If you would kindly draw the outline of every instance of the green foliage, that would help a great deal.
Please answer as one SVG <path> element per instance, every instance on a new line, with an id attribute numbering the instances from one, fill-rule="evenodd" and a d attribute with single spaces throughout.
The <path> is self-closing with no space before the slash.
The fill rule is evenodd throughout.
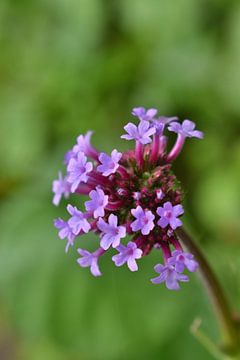
<path id="1" fill-rule="evenodd" d="M 239 305 L 239 213 L 240 150 L 239 145 L 240 121 L 239 82 L 240 52 L 240 5 L 238 1 L 216 1 L 194 0 L 166 1 L 54 0 L 16 1 L 5 0 L 0 2 L 0 77 L 0 106 L 1 110 L 0 131 L 0 229 L 0 314 L 4 315 L 0 327 L 0 343 L 10 343 L 16 354 L 11 353 L 7 360 L 59 360 L 185 359 L 212 359 L 189 333 L 189 327 L 196 316 L 201 316 L 207 331 L 214 340 L 217 334 L 210 308 L 199 281 L 193 275 L 191 283 L 185 285 L 180 293 L 171 293 L 161 287 L 151 285 L 149 280 L 153 274 L 153 265 L 158 262 L 157 253 L 145 258 L 138 273 L 134 275 L 124 268 L 116 269 L 110 259 L 104 258 L 101 264 L 104 274 L 101 279 L 93 279 L 87 270 L 79 269 L 76 263 L 77 254 L 74 248 L 65 256 L 64 247 L 52 225 L 52 220 L 61 214 L 65 216 L 64 207 L 56 210 L 51 204 L 51 182 L 56 176 L 64 153 L 73 143 L 76 136 L 90 128 L 95 131 L 94 142 L 99 148 L 108 151 L 113 147 L 123 150 L 128 145 L 119 139 L 122 126 L 128 121 L 131 108 L 138 105 L 157 107 L 162 114 L 194 119 L 207 136 L 203 142 L 189 140 L 174 168 L 186 191 L 186 222 L 193 227 L 233 302 Z M 83 246 L 95 248 L 95 239 L 90 236 L 81 239 Z"/>

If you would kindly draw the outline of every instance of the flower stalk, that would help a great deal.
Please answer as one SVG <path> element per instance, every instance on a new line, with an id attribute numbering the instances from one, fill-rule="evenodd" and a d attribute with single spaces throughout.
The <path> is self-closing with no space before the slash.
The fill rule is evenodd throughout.
<path id="1" fill-rule="evenodd" d="M 196 243 L 192 239 L 190 235 L 183 228 L 178 228 L 175 232 L 182 243 L 194 256 L 198 263 L 200 272 L 204 283 L 207 289 L 213 305 L 219 325 L 221 333 L 222 343 L 222 350 L 228 354 L 235 356 L 240 354 L 240 338 L 236 322 L 234 320 L 230 306 L 226 296 L 216 276 L 202 252 Z M 237 359 L 234 356 L 233 359 Z"/>

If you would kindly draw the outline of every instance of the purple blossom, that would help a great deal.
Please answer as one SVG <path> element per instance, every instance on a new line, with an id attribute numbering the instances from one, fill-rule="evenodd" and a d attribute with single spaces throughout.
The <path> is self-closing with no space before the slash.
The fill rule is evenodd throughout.
<path id="1" fill-rule="evenodd" d="M 68 241 L 65 250 L 65 252 L 68 252 L 69 246 L 73 246 L 75 238 L 75 236 L 70 227 L 69 224 L 60 218 L 59 218 L 54 221 L 54 225 L 58 230 L 59 228 L 59 232 L 58 234 L 60 239 L 65 239 L 66 237 Z"/>
<path id="2" fill-rule="evenodd" d="M 78 264 L 83 267 L 89 267 L 94 276 L 101 275 L 98 265 L 98 259 L 105 252 L 113 247 L 118 250 L 112 258 L 117 267 L 126 263 L 131 271 L 136 271 L 138 267 L 138 259 L 149 254 L 153 248 L 162 253 L 165 265 L 158 264 L 155 268 L 158 274 L 151 282 L 156 283 L 165 282 L 169 289 L 179 289 L 180 281 L 188 281 L 188 277 L 182 272 L 186 269 L 194 273 L 198 265 L 192 254 L 182 252 L 181 238 L 176 238 L 174 234 L 175 229 L 182 225 L 181 216 L 184 212 L 181 204 L 183 192 L 172 169 L 172 163 L 180 153 L 187 137 L 203 138 L 203 133 L 195 129 L 195 124 L 188 120 L 184 120 L 182 124 L 178 123 L 178 117 L 157 116 L 157 109 L 133 108 L 132 114 L 137 118 L 138 124 L 129 123 L 124 127 L 125 133 L 121 138 L 129 140 L 135 140 L 135 149 L 129 149 L 122 153 L 115 149 L 110 153 L 98 152 L 91 144 L 92 131 L 79 136 L 76 144 L 65 156 L 65 164 L 67 168 L 67 175 L 64 179 L 60 173 L 59 178 L 53 182 L 54 204 L 58 205 L 62 196 L 68 197 L 71 192 L 75 192 L 75 197 L 82 195 L 90 196 L 85 203 L 85 211 L 80 211 L 77 206 L 68 205 L 69 218 L 67 222 L 60 218 L 55 221 L 55 226 L 58 230 L 60 239 L 66 239 L 66 251 L 78 240 L 79 236 L 90 231 L 99 235 L 99 245 L 97 250 L 93 252 L 78 248 Z M 168 140 L 165 134 L 167 126 L 170 131 L 177 132 L 176 142 L 169 151 Z M 130 242 L 126 245 L 121 244 L 127 233 L 131 238 Z M 176 250 L 171 253 L 172 246 Z"/>
<path id="3" fill-rule="evenodd" d="M 159 118 L 155 119 L 152 120 L 152 123 L 156 130 L 156 134 L 161 135 L 162 135 L 165 125 L 169 124 L 170 122 L 178 120 L 178 118 L 176 117 L 172 117 L 160 116 Z"/>
<path id="4" fill-rule="evenodd" d="M 102 256 L 102 252 L 98 250 L 92 253 L 89 252 L 89 251 L 79 248 L 77 250 L 78 252 L 81 256 L 77 261 L 80 266 L 83 267 L 90 267 L 90 270 L 93 276 L 97 277 L 102 275 L 99 269 L 98 263 L 98 259 L 101 254 Z"/>
<path id="5" fill-rule="evenodd" d="M 163 189 L 157 189 L 156 192 L 156 196 L 158 200 L 162 200 L 163 199 L 165 195 L 163 191 L 161 190 Z"/>
<path id="6" fill-rule="evenodd" d="M 141 199 L 141 192 L 135 191 L 137 192 L 133 192 L 133 195 L 132 195 L 134 199 L 138 201 L 139 200 Z"/>
<path id="7" fill-rule="evenodd" d="M 143 107 L 135 107 L 137 108 L 133 108 L 132 112 L 132 116 L 133 115 L 137 117 L 142 121 L 143 120 L 149 121 L 152 120 L 157 113 L 157 109 L 153 108 L 151 108 L 147 110 Z"/>
<path id="8" fill-rule="evenodd" d="M 169 117 L 165 116 L 161 116 L 157 118 L 156 121 L 165 125 L 178 120 L 178 117 L 176 116 Z"/>
<path id="9" fill-rule="evenodd" d="M 72 216 L 68 221 L 68 223 L 74 234 L 77 235 L 82 231 L 85 233 L 88 233 L 91 227 L 86 218 L 85 217 L 85 213 L 84 215 L 81 211 L 69 204 L 67 207 L 67 209 L 70 215 L 72 215 Z"/>
<path id="10" fill-rule="evenodd" d="M 163 123 L 158 121 L 159 120 L 154 120 L 153 119 L 152 124 L 155 129 L 155 135 L 162 135 L 163 133 L 164 128 L 164 124 Z"/>
<path id="11" fill-rule="evenodd" d="M 182 273 L 186 267 L 190 272 L 195 272 L 199 266 L 197 262 L 193 259 L 195 257 L 190 253 L 188 253 L 177 250 L 175 250 L 172 254 L 172 258 L 171 256 L 168 260 L 168 264 L 171 265 L 175 266 L 175 268 L 178 273 Z"/>
<path id="12" fill-rule="evenodd" d="M 98 154 L 97 150 L 93 148 L 90 142 L 93 133 L 92 131 L 88 131 L 85 135 L 79 135 L 77 139 L 77 144 L 74 145 L 72 149 L 66 152 L 64 158 L 64 162 L 67 166 L 68 165 L 71 159 L 76 159 L 79 152 L 83 152 L 85 155 L 93 158 L 98 161 Z"/>
<path id="13" fill-rule="evenodd" d="M 68 165 L 69 161 L 73 158 L 76 158 L 76 154 L 77 153 L 73 152 L 73 150 L 69 150 L 65 153 L 64 158 L 64 164 L 67 165 Z"/>
<path id="14" fill-rule="evenodd" d="M 107 250 L 112 244 L 112 247 L 116 248 L 120 243 L 120 239 L 125 237 L 126 235 L 126 228 L 123 226 L 118 226 L 118 217 L 113 214 L 111 214 L 108 219 L 108 223 L 106 222 L 101 218 L 99 219 L 97 223 L 98 229 L 102 232 L 100 246 L 105 250 Z"/>
<path id="15" fill-rule="evenodd" d="M 77 139 L 77 144 L 75 145 L 74 146 L 72 151 L 76 154 L 80 152 L 84 152 L 86 156 L 92 156 L 93 152 L 95 153 L 97 151 L 92 147 L 91 142 L 91 137 L 93 133 L 92 131 L 89 131 L 85 134 L 87 135 L 79 135 Z"/>
<path id="16" fill-rule="evenodd" d="M 184 211 L 182 205 L 178 205 L 172 206 L 171 202 L 167 201 L 169 202 L 164 203 L 163 207 L 158 207 L 157 210 L 157 214 L 161 217 L 159 221 L 158 220 L 158 224 L 161 228 L 165 228 L 169 224 L 174 231 L 177 227 L 182 226 L 182 222 L 180 219 L 176 218 L 184 213 Z"/>
<path id="17" fill-rule="evenodd" d="M 152 139 L 149 137 L 152 135 L 156 132 L 155 128 L 151 126 L 151 124 L 147 121 L 143 120 L 139 122 L 138 128 L 135 124 L 131 123 L 128 123 L 124 128 L 127 133 L 127 134 L 122 135 L 121 138 L 128 140 L 135 140 L 141 143 L 142 144 L 147 144 L 152 142 Z"/>
<path id="18" fill-rule="evenodd" d="M 89 177 L 87 174 L 92 171 L 93 167 L 93 165 L 91 162 L 87 162 L 87 158 L 84 154 L 83 152 L 79 152 L 76 159 L 72 158 L 69 162 L 67 169 L 69 173 L 68 180 L 69 183 L 71 183 L 71 192 L 75 192 L 75 191 L 81 182 L 87 183 Z"/>
<path id="19" fill-rule="evenodd" d="M 99 158 L 100 163 L 101 161 L 101 165 L 98 166 L 97 169 L 100 172 L 105 176 L 109 176 L 111 174 L 115 173 L 119 166 L 118 162 L 119 162 L 122 156 L 122 154 L 115 149 L 114 149 L 111 154 L 111 156 L 110 156 L 105 153 L 100 153 Z"/>
<path id="20" fill-rule="evenodd" d="M 154 227 L 154 223 L 153 221 L 155 217 L 152 213 L 152 212 L 148 210 L 146 211 L 143 210 L 141 206 L 137 206 L 137 208 L 136 209 L 132 209 L 131 212 L 132 214 L 136 219 L 131 225 L 132 230 L 135 231 L 141 230 L 141 233 L 144 235 L 148 235 Z"/>
<path id="21" fill-rule="evenodd" d="M 59 177 L 58 179 L 53 181 L 53 185 L 52 190 L 55 194 L 53 198 L 53 204 L 57 206 L 60 202 L 63 194 L 65 198 L 68 198 L 70 193 L 70 185 L 67 181 L 66 176 L 64 179 L 62 176 L 61 172 L 59 172 Z"/>
<path id="22" fill-rule="evenodd" d="M 86 211 L 93 212 L 93 214 L 94 218 L 103 217 L 105 213 L 105 210 L 104 210 L 108 202 L 108 195 L 105 195 L 103 190 L 98 187 L 97 186 L 96 190 L 92 190 L 89 194 L 91 200 L 85 202 Z"/>
<path id="23" fill-rule="evenodd" d="M 157 264 L 154 268 L 157 273 L 160 275 L 152 279 L 151 280 L 152 283 L 157 284 L 165 282 L 166 286 L 169 290 L 179 290 L 180 288 L 178 281 L 179 282 L 188 282 L 189 280 L 188 276 L 183 274 L 179 274 L 176 270 L 174 266 L 168 264 L 168 265 Z"/>
<path id="24" fill-rule="evenodd" d="M 114 262 L 116 266 L 121 266 L 125 263 L 127 262 L 128 268 L 132 271 L 136 271 L 138 270 L 138 266 L 136 262 L 136 259 L 140 259 L 143 253 L 141 249 L 137 248 L 137 245 L 133 242 L 130 241 L 127 245 L 128 246 L 125 246 L 121 244 L 116 248 L 119 252 L 119 254 L 113 256 L 112 259 Z"/>
<path id="25" fill-rule="evenodd" d="M 193 130 L 195 129 L 195 123 L 189 120 L 184 120 L 182 124 L 181 124 L 177 122 L 173 122 L 169 125 L 168 130 L 182 135 L 184 137 L 195 137 L 201 139 L 202 139 L 204 135 L 203 132 L 197 130 Z"/>
<path id="26" fill-rule="evenodd" d="M 117 189 L 117 194 L 120 196 L 124 196 L 128 195 L 128 193 L 126 189 L 119 187 L 121 188 Z"/>

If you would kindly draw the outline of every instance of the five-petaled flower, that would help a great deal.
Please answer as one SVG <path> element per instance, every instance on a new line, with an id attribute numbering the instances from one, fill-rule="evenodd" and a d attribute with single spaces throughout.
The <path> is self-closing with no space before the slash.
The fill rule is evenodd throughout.
<path id="1" fill-rule="evenodd" d="M 68 241 L 67 242 L 65 249 L 66 252 L 68 252 L 69 246 L 73 246 L 75 238 L 75 236 L 68 222 L 67 222 L 60 218 L 59 218 L 54 221 L 54 225 L 58 230 L 59 228 L 59 232 L 58 234 L 60 239 L 65 239 L 66 237 Z"/>
<path id="2" fill-rule="evenodd" d="M 171 202 L 167 201 L 169 202 L 164 203 L 162 207 L 158 207 L 157 210 L 157 214 L 161 217 L 159 221 L 158 220 L 158 225 L 163 228 L 166 228 L 169 224 L 174 231 L 177 227 L 182 226 L 182 221 L 177 217 L 183 214 L 184 212 L 182 205 L 178 205 L 172 206 Z"/>
<path id="3" fill-rule="evenodd" d="M 157 118 L 152 120 L 152 123 L 156 130 L 156 134 L 159 135 L 161 135 L 163 132 L 165 125 L 166 125 L 174 121 L 178 120 L 178 118 L 176 117 L 171 117 L 161 116 Z"/>
<path id="4" fill-rule="evenodd" d="M 169 266 L 170 265 L 176 266 L 175 267 L 177 272 L 182 273 L 186 267 L 190 272 L 195 272 L 198 267 L 198 263 L 193 259 L 193 255 L 189 253 L 183 252 L 178 250 L 174 250 L 172 254 L 172 257 L 168 259 Z"/>
<path id="5" fill-rule="evenodd" d="M 112 259 L 114 262 L 116 266 L 121 266 L 125 263 L 127 263 L 128 268 L 132 271 L 136 271 L 138 270 L 138 266 L 136 262 L 136 259 L 140 259 L 142 255 L 142 250 L 138 248 L 137 247 L 136 243 L 130 241 L 127 245 L 128 246 L 125 246 L 121 244 L 116 248 L 119 252 L 119 254 L 113 256 Z"/>
<path id="6" fill-rule="evenodd" d="M 67 207 L 67 210 L 72 217 L 68 220 L 68 223 L 74 235 L 78 235 L 82 230 L 84 233 L 88 233 L 91 227 L 86 218 L 84 214 L 79 210 L 75 207 L 73 207 L 70 203 Z"/>
<path id="7" fill-rule="evenodd" d="M 106 250 L 112 245 L 112 247 L 116 248 L 120 243 L 120 239 L 125 237 L 126 235 L 126 228 L 123 226 L 118 226 L 118 217 L 113 214 L 111 214 L 108 219 L 108 223 L 106 222 L 101 218 L 99 219 L 97 223 L 98 229 L 102 232 L 100 236 L 101 236 L 101 239 L 100 244 L 103 249 Z"/>
<path id="8" fill-rule="evenodd" d="M 189 280 L 188 276 L 181 273 L 178 273 L 176 269 L 173 265 L 168 264 L 166 265 L 158 264 L 154 267 L 155 271 L 160 275 L 156 277 L 152 279 L 151 278 L 152 283 L 157 284 L 165 282 L 167 288 L 171 290 L 179 290 L 180 288 L 178 281 L 179 282 L 188 282 Z"/>
<path id="9" fill-rule="evenodd" d="M 147 110 L 143 107 L 137 107 L 132 109 L 132 115 L 139 118 L 139 120 L 143 120 L 150 121 L 154 118 L 157 113 L 157 109 L 154 108 L 148 109 Z"/>
<path id="10" fill-rule="evenodd" d="M 85 202 L 86 211 L 93 212 L 93 216 L 94 218 L 103 217 L 105 213 L 105 210 L 104 210 L 108 202 L 108 195 L 105 195 L 103 190 L 98 187 L 96 189 L 91 191 L 89 194 L 91 200 Z"/>
<path id="11" fill-rule="evenodd" d="M 103 251 L 101 248 L 97 250 L 93 253 L 90 253 L 89 251 L 79 248 L 78 247 L 78 252 L 81 256 L 77 261 L 80 266 L 83 267 L 90 267 L 90 270 L 93 276 L 97 277 L 102 275 L 99 269 L 98 262 L 99 257 L 104 253 L 104 249 Z"/>
<path id="12" fill-rule="evenodd" d="M 85 183 L 87 182 L 89 177 L 87 174 L 92 171 L 93 167 L 93 165 L 91 162 L 87 162 L 87 158 L 84 153 L 81 151 L 77 154 L 77 158 L 71 158 L 69 162 L 67 168 L 69 175 L 67 179 L 68 181 L 71 185 L 71 192 L 75 192 L 78 186 L 81 182 Z"/>
<path id="13" fill-rule="evenodd" d="M 66 199 L 69 197 L 70 193 L 70 185 L 67 180 L 65 176 L 65 178 L 63 178 L 61 172 L 59 172 L 59 177 L 58 179 L 53 181 L 53 185 L 52 190 L 55 195 L 54 194 L 53 200 L 53 204 L 57 206 L 60 202 L 63 194 Z"/>
<path id="14" fill-rule="evenodd" d="M 96 149 L 95 150 L 91 144 L 91 138 L 93 133 L 92 131 L 88 131 L 85 135 L 79 135 L 77 139 L 77 144 L 75 145 L 74 146 L 72 150 L 73 153 L 77 154 L 80 152 L 84 152 L 86 156 L 94 158 L 96 161 L 98 158 L 98 152 Z"/>
<path id="15" fill-rule="evenodd" d="M 167 288 L 173 290 L 178 290 L 181 282 L 187 282 L 189 277 L 182 272 L 186 270 L 193 272 L 197 270 L 198 264 L 194 259 L 192 254 L 183 251 L 178 234 L 178 227 L 183 226 L 180 217 L 184 212 L 182 204 L 182 190 L 172 170 L 172 163 L 179 155 L 186 138 L 190 137 L 203 138 L 203 133 L 195 129 L 195 124 L 189 120 L 185 120 L 180 124 L 177 117 L 156 116 L 158 111 L 154 108 L 148 109 L 138 107 L 133 109 L 132 114 L 139 120 L 139 124 L 128 123 L 124 128 L 127 133 L 120 137 L 127 140 L 135 140 L 135 150 L 128 151 L 121 153 L 115 148 L 110 154 L 99 152 L 91 143 L 92 131 L 79 136 L 75 145 L 65 155 L 65 162 L 67 169 L 66 176 L 59 175 L 59 179 L 54 181 L 53 186 L 54 197 L 53 201 L 54 205 L 58 205 L 63 195 L 67 198 L 71 192 L 77 195 L 88 195 L 89 199 L 85 203 L 85 211 L 81 211 L 75 206 L 68 204 L 66 208 L 71 217 L 66 221 L 60 218 L 53 223 L 59 232 L 59 238 L 67 240 L 66 251 L 77 242 L 80 236 L 91 231 L 99 236 L 99 246 L 93 253 L 81 248 L 77 250 L 80 256 L 77 261 L 81 267 L 89 267 L 91 272 L 95 276 L 100 276 L 101 272 L 98 264 L 101 257 L 110 251 L 118 251 L 111 258 L 117 267 L 126 263 L 130 271 L 138 270 L 137 260 L 153 251 L 161 251 L 163 258 L 163 264 L 156 264 L 155 269 L 159 275 L 150 281 L 155 284 L 165 283 Z M 168 143 L 167 136 L 163 133 L 168 130 L 177 133 L 177 139 L 172 148 L 168 150 Z"/>
<path id="16" fill-rule="evenodd" d="M 201 131 L 195 130 L 195 125 L 192 121 L 188 120 L 184 120 L 182 124 L 180 124 L 177 122 L 171 122 L 171 123 L 168 128 L 168 130 L 176 133 L 180 134 L 185 137 L 194 137 L 202 139 L 203 138 L 203 134 Z"/>
<path id="17" fill-rule="evenodd" d="M 102 164 L 97 167 L 97 170 L 105 176 L 109 176 L 111 174 L 115 173 L 119 166 L 119 162 L 122 156 L 122 154 L 115 149 L 114 149 L 111 154 L 111 156 L 105 153 L 101 153 L 99 156 L 99 160 L 101 163 Z"/>
<path id="18" fill-rule="evenodd" d="M 149 121 L 143 120 L 139 122 L 138 128 L 135 124 L 131 123 L 128 123 L 124 128 L 127 133 L 127 134 L 122 135 L 121 138 L 128 140 L 134 140 L 138 141 L 142 144 L 147 144 L 152 142 L 151 138 L 149 137 L 151 136 L 156 132 L 155 128 L 151 125 Z"/>
<path id="19" fill-rule="evenodd" d="M 148 235 L 154 227 L 155 226 L 153 221 L 155 217 L 152 213 L 152 212 L 148 210 L 146 211 L 143 210 L 141 206 L 137 206 L 137 208 L 136 209 L 132 209 L 131 211 L 132 215 L 137 219 L 135 221 L 131 223 L 131 227 L 133 231 L 136 231 L 140 230 L 143 235 Z"/>

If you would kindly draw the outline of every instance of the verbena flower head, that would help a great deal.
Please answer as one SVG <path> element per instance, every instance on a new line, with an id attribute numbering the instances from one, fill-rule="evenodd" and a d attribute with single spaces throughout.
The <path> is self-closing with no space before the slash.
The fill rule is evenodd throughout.
<path id="1" fill-rule="evenodd" d="M 60 219 L 55 220 L 55 226 L 59 232 L 59 237 L 67 241 L 66 251 L 78 241 L 81 235 L 92 231 L 99 236 L 99 247 L 93 252 L 78 247 L 79 257 L 77 261 L 81 267 L 89 267 L 91 272 L 95 276 L 100 276 L 99 261 L 101 257 L 110 251 L 115 253 L 112 257 L 114 264 L 119 267 L 126 264 L 130 271 L 137 271 L 141 257 L 145 256 L 153 250 L 162 254 L 163 263 L 155 265 L 155 270 L 158 275 L 150 281 L 155 284 L 165 283 L 167 289 L 178 290 L 181 282 L 186 282 L 190 279 L 184 274 L 185 270 L 192 272 L 196 271 L 198 264 L 194 259 L 192 254 L 184 252 L 177 235 L 177 229 L 182 226 L 181 216 L 184 212 L 182 201 L 182 190 L 172 170 L 172 163 L 180 153 L 186 138 L 190 137 L 203 138 L 203 133 L 195 129 L 195 124 L 189 120 L 184 120 L 182 124 L 174 117 L 157 116 L 157 109 L 133 108 L 132 114 L 138 119 L 138 124 L 128 123 L 124 128 L 126 132 L 121 138 L 135 141 L 135 149 L 121 153 L 115 149 L 109 154 L 100 152 L 92 146 L 91 141 L 92 132 L 77 137 L 77 143 L 65 156 L 66 176 L 54 181 L 53 186 L 54 196 L 53 201 L 54 205 L 58 205 L 62 196 L 68 197 L 70 192 L 79 195 L 88 195 L 89 199 L 84 202 L 85 210 L 81 211 L 70 204 L 66 206 L 70 216 L 67 221 Z M 167 148 L 167 136 L 163 133 L 168 130 L 177 133 L 177 139 L 171 150 Z"/>

